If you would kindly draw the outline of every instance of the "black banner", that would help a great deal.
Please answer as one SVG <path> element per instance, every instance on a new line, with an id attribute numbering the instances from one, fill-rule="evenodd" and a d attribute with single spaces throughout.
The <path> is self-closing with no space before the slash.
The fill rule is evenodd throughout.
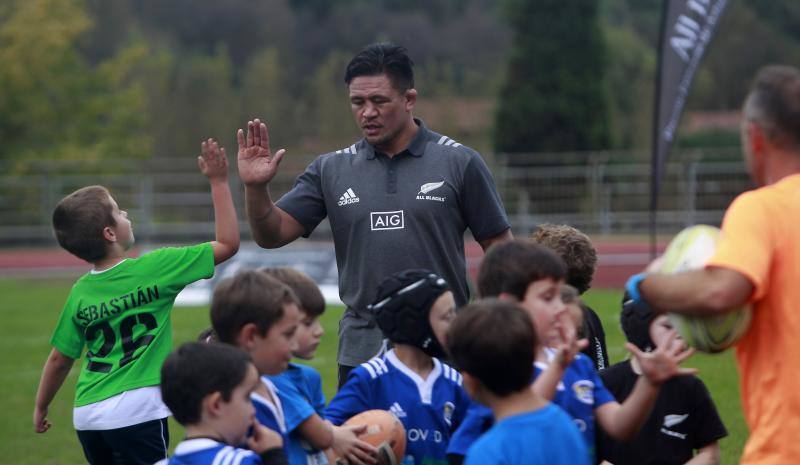
<path id="1" fill-rule="evenodd" d="M 656 256 L 656 219 L 660 186 L 667 155 L 675 135 L 692 81 L 707 47 L 714 33 L 720 17 L 728 4 L 728 0 L 665 0 L 661 29 L 656 87 L 651 172 L 651 202 L 650 206 L 651 222 L 651 255 Z"/>

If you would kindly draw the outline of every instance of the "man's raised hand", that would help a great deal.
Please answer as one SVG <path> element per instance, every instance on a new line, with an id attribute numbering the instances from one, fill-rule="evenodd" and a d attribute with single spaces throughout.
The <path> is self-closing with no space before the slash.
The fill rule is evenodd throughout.
<path id="1" fill-rule="evenodd" d="M 273 155 L 270 150 L 269 143 L 269 137 L 266 125 L 258 119 L 248 122 L 246 136 L 242 129 L 237 130 L 238 150 L 238 166 L 240 178 L 245 185 L 254 186 L 268 184 L 274 177 L 285 152 L 284 148 L 280 149 Z"/>

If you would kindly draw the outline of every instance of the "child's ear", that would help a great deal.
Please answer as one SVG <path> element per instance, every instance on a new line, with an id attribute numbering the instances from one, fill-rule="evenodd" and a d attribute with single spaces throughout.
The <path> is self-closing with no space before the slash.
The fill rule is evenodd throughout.
<path id="1" fill-rule="evenodd" d="M 202 403 L 203 407 L 203 411 L 208 413 L 212 417 L 219 417 L 223 401 L 221 393 L 222 392 L 216 391 L 205 396 Z"/>
<path id="2" fill-rule="evenodd" d="M 476 399 L 479 393 L 480 385 L 480 381 L 478 380 L 470 374 L 462 371 L 463 382 L 463 386 L 466 391 L 471 398 Z"/>
<path id="3" fill-rule="evenodd" d="M 501 292 L 498 296 L 498 300 L 508 303 L 519 303 L 519 299 L 515 296 L 509 293 L 505 292 Z"/>
<path id="4" fill-rule="evenodd" d="M 243 349 L 248 352 L 254 348 L 256 343 L 256 337 L 260 335 L 257 326 L 253 323 L 246 323 L 240 330 L 236 339 L 237 345 Z"/>
<path id="5" fill-rule="evenodd" d="M 102 232 L 103 232 L 104 239 L 109 242 L 117 242 L 116 235 L 114 229 L 109 226 L 105 226 L 107 227 L 104 227 Z"/>

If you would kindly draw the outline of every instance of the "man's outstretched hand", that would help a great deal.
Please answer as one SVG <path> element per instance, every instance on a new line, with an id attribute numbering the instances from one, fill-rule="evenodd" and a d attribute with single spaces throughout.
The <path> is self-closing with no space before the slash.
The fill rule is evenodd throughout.
<path id="1" fill-rule="evenodd" d="M 237 130 L 238 150 L 237 160 L 240 178 L 245 185 L 250 186 L 265 185 L 271 181 L 277 172 L 280 163 L 285 153 L 285 149 L 280 149 L 273 155 L 270 150 L 269 143 L 269 136 L 266 125 L 258 119 L 248 122 L 246 136 L 242 129 Z"/>

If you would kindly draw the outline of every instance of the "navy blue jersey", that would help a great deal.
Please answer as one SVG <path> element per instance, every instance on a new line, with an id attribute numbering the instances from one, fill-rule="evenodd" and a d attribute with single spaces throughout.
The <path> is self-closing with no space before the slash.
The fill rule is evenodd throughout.
<path id="1" fill-rule="evenodd" d="M 251 399 L 255 408 L 255 415 L 258 422 L 269 429 L 281 434 L 283 438 L 284 444 L 288 443 L 288 435 L 282 403 L 277 389 L 267 376 L 262 376 L 261 379 L 274 400 L 274 402 L 254 392 L 251 395 Z"/>
<path id="2" fill-rule="evenodd" d="M 173 456 L 168 459 L 161 460 L 155 465 L 209 465 L 228 464 L 251 465 L 260 465 L 263 463 L 260 457 L 252 451 L 238 448 L 210 439 L 202 438 L 197 439 L 192 439 L 183 441 L 176 446 Z"/>
<path id="3" fill-rule="evenodd" d="M 357 367 L 351 372 L 346 383 L 332 400 L 326 411 L 326 417 L 337 426 L 353 416 L 366 410 L 379 409 L 390 411 L 402 422 L 406 430 L 407 439 L 406 456 L 402 463 L 417 465 L 431 465 L 446 464 L 446 450 L 451 434 L 460 424 L 470 403 L 468 396 L 461 386 L 462 377 L 456 370 L 434 358 L 434 368 L 425 380 L 403 364 L 392 350 Z"/>
<path id="4" fill-rule="evenodd" d="M 562 379 L 558 384 L 553 403 L 562 408 L 573 420 L 582 434 L 593 459 L 595 455 L 595 409 L 609 402 L 615 402 L 613 395 L 607 390 L 599 376 L 592 361 L 586 356 L 582 354 L 577 354 L 574 360 L 565 370 Z M 539 375 L 548 365 L 544 363 L 535 362 L 535 376 Z M 545 349 L 550 359 L 554 356 L 554 351 L 550 349 Z"/>
<path id="5" fill-rule="evenodd" d="M 560 409 L 552 404 L 548 405 L 535 411 L 507 417 L 498 422 L 471 446 L 466 456 L 465 465 L 590 465 L 589 456 L 583 441 L 567 415 Z"/>
<path id="6" fill-rule="evenodd" d="M 290 465 L 323 465 L 328 463 L 326 456 L 322 451 L 313 448 L 302 436 L 298 430 L 299 425 L 315 414 L 324 417 L 325 397 L 322 391 L 320 373 L 308 366 L 290 363 L 286 371 L 276 376 L 269 377 L 275 386 L 282 405 L 289 440 L 283 445 Z"/>

